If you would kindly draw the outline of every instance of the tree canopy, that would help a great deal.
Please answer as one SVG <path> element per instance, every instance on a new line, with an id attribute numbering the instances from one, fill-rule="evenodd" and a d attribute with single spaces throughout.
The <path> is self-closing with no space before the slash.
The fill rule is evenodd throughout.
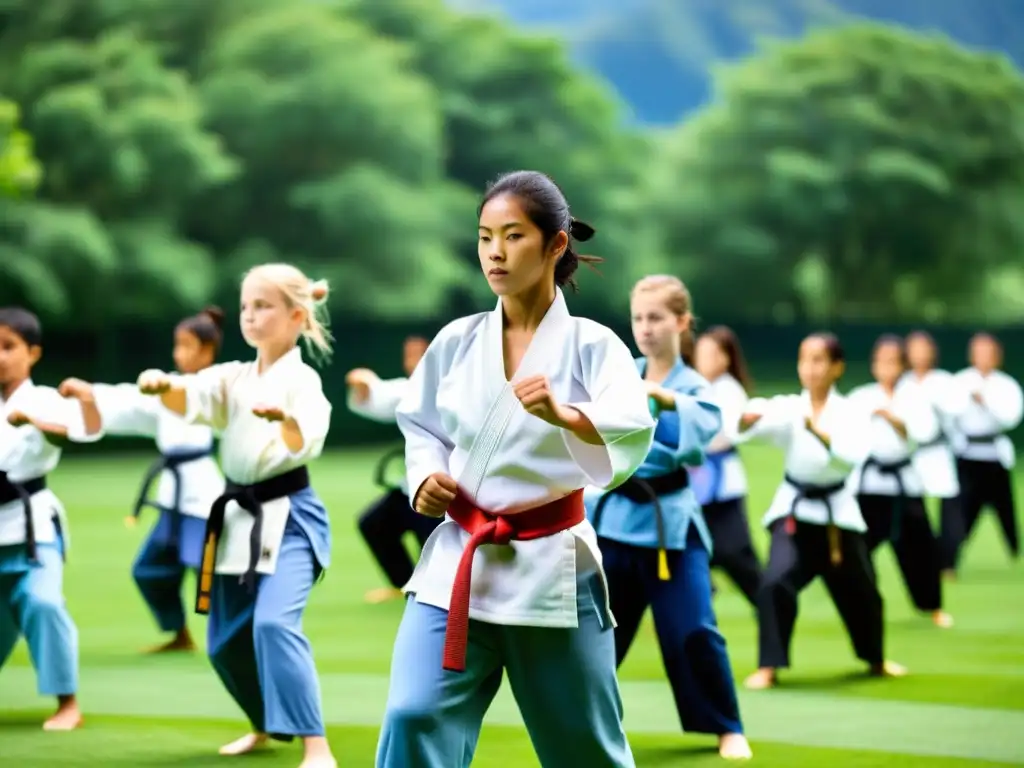
<path id="1" fill-rule="evenodd" d="M 775 46 L 719 74 L 717 99 L 694 117 L 664 134 L 630 126 L 628 111 L 604 83 L 576 68 L 561 41 L 520 33 L 500 19 L 457 12 L 441 0 L 216 0 L 174 3 L 157 0 L 6 0 L 0 7 L 0 130 L 0 266 L 0 301 L 28 301 L 53 326 L 93 329 L 178 315 L 211 300 L 233 305 L 241 272 L 256 261 L 287 260 L 335 283 L 331 310 L 337 315 L 432 319 L 491 300 L 476 261 L 475 207 L 486 184 L 503 172 L 523 168 L 545 170 L 563 187 L 575 213 L 599 230 L 585 251 L 605 257 L 601 279 L 583 275 L 575 309 L 604 317 L 625 311 L 630 282 L 648 272 L 674 272 L 690 283 L 700 313 L 756 319 L 816 318 L 947 319 L 1024 315 L 1022 259 L 1024 183 L 1024 79 L 1005 59 L 892 28 L 850 27 Z"/>
<path id="2" fill-rule="evenodd" d="M 770 45 L 761 56 L 720 72 L 718 101 L 666 139 L 652 174 L 651 195 L 663 201 L 664 247 L 687 258 L 698 294 L 713 302 L 734 301 L 737 314 L 762 317 L 781 316 L 886 319 L 959 319 L 981 305 L 997 277 L 1022 266 L 1024 227 L 1024 78 L 1001 56 L 969 52 L 940 37 L 928 37 L 879 26 L 863 26 L 818 33 L 798 42 Z"/>

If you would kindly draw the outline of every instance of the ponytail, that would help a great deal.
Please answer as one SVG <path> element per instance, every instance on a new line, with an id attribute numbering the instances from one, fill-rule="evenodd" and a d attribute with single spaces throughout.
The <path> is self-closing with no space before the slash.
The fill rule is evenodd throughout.
<path id="1" fill-rule="evenodd" d="M 571 216 L 567 233 L 569 241 L 564 252 L 555 266 L 554 280 L 557 286 L 562 287 L 567 285 L 575 292 L 579 290 L 574 275 L 578 268 L 580 263 L 588 264 L 593 270 L 595 264 L 602 262 L 602 258 L 595 256 L 577 254 L 572 242 L 584 242 L 593 238 L 596 233 L 595 229 L 590 225 Z"/>

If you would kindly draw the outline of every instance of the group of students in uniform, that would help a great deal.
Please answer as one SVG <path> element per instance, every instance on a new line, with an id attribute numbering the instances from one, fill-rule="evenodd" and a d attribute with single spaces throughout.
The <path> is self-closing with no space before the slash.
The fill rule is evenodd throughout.
<path id="1" fill-rule="evenodd" d="M 376 760 L 378 768 L 447 768 L 471 763 L 484 716 L 506 673 L 541 765 L 633 766 L 616 675 L 649 606 L 683 730 L 716 735 L 723 758 L 750 758 L 726 646 L 713 612 L 711 567 L 722 567 L 757 610 L 760 627 L 759 669 L 746 682 L 755 689 L 776 684 L 776 671 L 787 666 L 799 591 L 821 575 L 860 657 L 876 675 L 903 674 L 884 657 L 882 604 L 870 556 L 881 542 L 891 542 L 915 604 L 945 627 L 939 570 L 951 570 L 983 504 L 995 506 L 1013 554 L 1018 549 L 1009 472 L 1014 456 L 1006 433 L 1021 422 L 1021 387 L 1002 371 L 998 342 L 981 334 L 971 344 L 972 367 L 954 376 L 933 371 L 934 345 L 923 335 L 878 340 L 871 366 L 877 383 L 839 395 L 845 355 L 836 337 L 822 332 L 803 340 L 798 359 L 799 394 L 754 399 L 738 341 L 727 328 L 712 328 L 692 344 L 691 296 L 674 276 L 645 277 L 631 291 L 631 321 L 639 359 L 605 326 L 569 314 L 563 294 L 584 257 L 575 248 L 595 231 L 572 216 L 561 190 L 543 173 L 516 171 L 492 184 L 478 209 L 480 267 L 499 302 L 493 310 L 452 321 L 431 340 L 409 339 L 404 350 L 406 378 L 387 380 L 360 368 L 347 376 L 349 408 L 367 418 L 396 422 L 404 437 L 404 479 L 388 480 L 389 454 L 375 478 L 385 494 L 358 523 L 390 585 L 366 595 L 372 602 L 405 595 Z M 55 390 L 33 384 L 30 374 L 43 346 L 39 321 L 24 309 L 0 311 L 0 664 L 24 633 L 43 694 L 58 697 L 58 709 L 44 727 L 64 731 L 78 727 L 76 630 L 62 599 L 62 568 L 69 541 L 64 509 L 45 485 L 65 441 L 90 442 L 115 433 L 152 436 L 162 456 L 148 473 L 131 519 L 151 505 L 159 515 L 132 573 L 160 628 L 172 636 L 160 650 L 192 648 L 180 586 L 187 568 L 198 571 L 195 611 L 209 615 L 207 649 L 213 668 L 251 723 L 252 732 L 221 748 L 222 755 L 244 754 L 275 740 L 303 740 L 303 768 L 336 766 L 324 727 L 317 674 L 301 622 L 308 595 L 330 565 L 330 524 L 305 467 L 322 452 L 333 407 L 296 344 L 304 338 L 315 355 L 331 351 L 323 310 L 328 288 L 287 264 L 254 267 L 241 282 L 240 326 L 257 359 L 217 364 L 224 314 L 212 309 L 181 321 L 174 335 L 175 374 L 149 369 L 134 384 L 101 385 L 68 378 Z M 752 546 L 745 508 L 746 478 L 735 446 L 756 437 L 772 440 L 785 451 L 785 475 L 764 519 L 772 544 L 763 573 Z M 941 547 L 930 530 L 921 497 L 943 497 Z M 415 565 L 401 542 L 411 530 L 423 546 Z"/>

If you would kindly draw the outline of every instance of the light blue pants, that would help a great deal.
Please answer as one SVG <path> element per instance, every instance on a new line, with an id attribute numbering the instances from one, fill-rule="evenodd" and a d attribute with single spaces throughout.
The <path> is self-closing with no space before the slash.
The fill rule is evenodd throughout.
<path id="1" fill-rule="evenodd" d="M 41 543 L 37 549 L 38 563 L 30 563 L 24 555 L 24 546 L 0 547 L 0 668 L 5 663 L 21 635 L 25 636 L 32 662 L 37 674 L 39 695 L 60 696 L 76 694 L 78 687 L 78 631 L 67 610 L 62 590 L 64 564 L 60 547 Z"/>
<path id="2" fill-rule="evenodd" d="M 503 671 L 507 672 L 511 688 L 543 768 L 633 768 L 635 763 L 622 726 L 623 711 L 616 677 L 614 635 L 604 607 L 604 593 L 597 574 L 582 578 L 578 586 L 578 629 L 564 629 L 498 625 L 477 621 L 470 621 L 466 671 L 460 674 L 441 669 L 447 612 L 408 598 L 394 647 L 388 702 L 378 746 L 376 768 L 458 768 L 471 765 L 484 715 L 500 686 Z"/>
<path id="3" fill-rule="evenodd" d="M 208 627 L 208 651 L 213 666 L 228 691 L 245 713 L 255 729 L 282 740 L 300 737 L 325 735 L 321 704 L 321 693 L 310 644 L 302 631 L 302 617 L 309 594 L 321 570 L 308 538 L 291 516 L 284 534 L 275 573 L 260 577 L 254 595 L 235 576 L 215 576 L 212 588 Z"/>

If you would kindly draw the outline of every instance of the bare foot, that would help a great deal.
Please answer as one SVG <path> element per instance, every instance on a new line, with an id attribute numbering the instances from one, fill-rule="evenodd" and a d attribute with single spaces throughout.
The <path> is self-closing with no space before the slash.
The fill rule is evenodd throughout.
<path id="1" fill-rule="evenodd" d="M 70 731 L 82 726 L 83 720 L 75 695 L 58 697 L 58 708 L 54 715 L 45 721 L 43 725 L 43 730 L 50 731 Z"/>
<path id="2" fill-rule="evenodd" d="M 752 751 L 746 738 L 743 734 L 737 733 L 722 734 L 719 738 L 719 753 L 720 757 L 730 760 L 744 760 L 752 758 Z"/>
<path id="3" fill-rule="evenodd" d="M 902 677 L 908 675 L 908 670 L 903 666 L 891 661 L 885 661 L 880 664 L 872 664 L 870 671 L 871 675 L 879 677 Z"/>
<path id="4" fill-rule="evenodd" d="M 187 628 L 179 631 L 171 640 L 166 643 L 150 648 L 146 652 L 152 654 L 172 652 L 190 652 L 196 650 L 196 646 Z"/>
<path id="5" fill-rule="evenodd" d="M 269 738 L 267 734 L 263 733 L 250 733 L 230 743 L 223 746 L 219 749 L 219 754 L 226 756 L 237 756 L 246 754 L 267 745 Z"/>
<path id="6" fill-rule="evenodd" d="M 744 683 L 745 687 L 751 690 L 762 690 L 774 687 L 777 683 L 777 678 L 775 668 L 761 668 L 747 678 Z"/>
<path id="7" fill-rule="evenodd" d="M 377 604 L 400 598 L 403 596 L 402 590 L 389 587 L 382 587 L 370 590 L 365 594 L 364 598 L 367 603 Z"/>
<path id="8" fill-rule="evenodd" d="M 303 737 L 304 759 L 298 768 L 337 768 L 337 763 L 332 754 L 326 737 L 319 736 L 315 737 Z"/>
<path id="9" fill-rule="evenodd" d="M 953 617 L 949 614 L 942 610 L 938 610 L 931 613 L 932 622 L 938 627 L 943 628 L 951 628 L 954 624 Z"/>

